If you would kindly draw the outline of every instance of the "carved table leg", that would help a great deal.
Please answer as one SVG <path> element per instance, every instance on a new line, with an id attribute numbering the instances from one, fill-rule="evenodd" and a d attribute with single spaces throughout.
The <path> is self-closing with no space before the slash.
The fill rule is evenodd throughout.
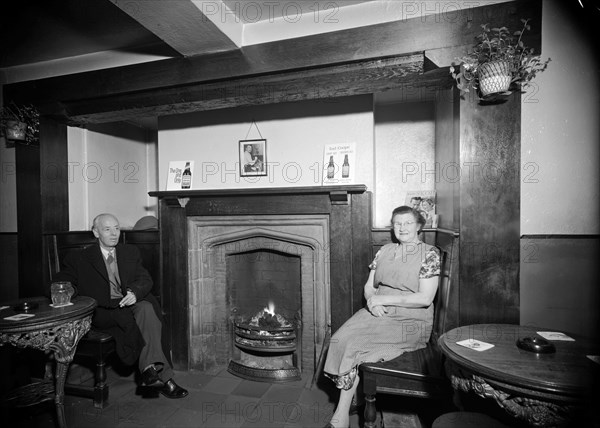
<path id="1" fill-rule="evenodd" d="M 64 411 L 64 385 L 69 365 L 69 362 L 64 363 L 57 360 L 56 369 L 55 392 L 55 403 L 58 423 L 60 428 L 66 427 L 66 423 Z"/>
<path id="2" fill-rule="evenodd" d="M 55 403 L 59 428 L 67 428 L 64 411 L 64 386 L 69 365 L 72 361 L 79 341 L 90 329 L 90 317 L 84 319 L 68 323 L 57 332 L 56 339 L 49 347 L 54 353 L 56 362 L 55 395 Z"/>

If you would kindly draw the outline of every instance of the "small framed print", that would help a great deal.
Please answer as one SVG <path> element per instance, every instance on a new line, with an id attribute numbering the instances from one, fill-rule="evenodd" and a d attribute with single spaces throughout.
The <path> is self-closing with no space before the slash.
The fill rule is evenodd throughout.
<path id="1" fill-rule="evenodd" d="M 251 176 L 267 176 L 266 139 L 257 139 L 253 140 L 239 140 L 240 177 Z"/>

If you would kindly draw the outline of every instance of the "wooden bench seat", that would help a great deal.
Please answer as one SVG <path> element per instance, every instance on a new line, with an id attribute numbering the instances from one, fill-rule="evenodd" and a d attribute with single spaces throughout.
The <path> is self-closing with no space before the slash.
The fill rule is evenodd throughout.
<path id="1" fill-rule="evenodd" d="M 92 398 L 95 408 L 102 408 L 107 404 L 109 388 L 106 382 L 107 377 L 106 372 L 106 363 L 107 359 L 115 350 L 115 340 L 111 335 L 94 330 L 90 330 L 80 341 L 77 348 L 76 355 L 76 359 L 89 358 L 95 361 L 94 383 L 92 386 L 88 385 L 68 383 L 65 384 L 65 394 Z"/>

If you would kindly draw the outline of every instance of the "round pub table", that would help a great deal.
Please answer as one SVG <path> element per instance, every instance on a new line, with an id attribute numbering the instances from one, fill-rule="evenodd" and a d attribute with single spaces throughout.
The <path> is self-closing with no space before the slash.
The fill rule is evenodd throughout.
<path id="1" fill-rule="evenodd" d="M 473 392 L 482 397 L 495 400 L 510 415 L 535 427 L 552 427 L 567 426 L 590 411 L 599 382 L 600 366 L 595 360 L 600 354 L 600 345 L 595 341 L 579 336 L 566 333 L 572 340 L 548 340 L 555 348 L 546 353 L 529 351 L 517 346 L 518 339 L 529 338 L 544 339 L 538 332 L 557 332 L 556 330 L 508 324 L 478 324 L 455 328 L 441 336 L 438 342 L 441 350 L 446 357 L 446 371 L 456 391 Z M 486 342 L 469 347 L 459 345 L 465 340 Z M 486 344 L 494 345 L 488 349 L 481 350 Z"/>
<path id="2" fill-rule="evenodd" d="M 64 385 L 68 367 L 72 361 L 80 338 L 88 332 L 91 326 L 91 318 L 97 302 L 89 297 L 78 296 L 72 299 L 70 306 L 52 307 L 50 299 L 43 297 L 30 298 L 0 303 L 0 345 L 9 344 L 23 348 L 32 348 L 48 352 L 53 352 L 56 363 L 56 372 L 54 386 L 54 399 L 56 408 L 58 425 L 62 428 L 66 426 L 64 410 Z M 32 305 L 32 309 L 22 310 L 17 310 L 18 306 L 26 302 Z"/>

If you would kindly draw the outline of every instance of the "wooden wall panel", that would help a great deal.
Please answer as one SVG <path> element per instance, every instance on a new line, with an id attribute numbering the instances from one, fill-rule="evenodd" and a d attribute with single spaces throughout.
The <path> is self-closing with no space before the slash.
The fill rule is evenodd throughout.
<path id="1" fill-rule="evenodd" d="M 513 93 L 506 102 L 491 105 L 487 105 L 468 100 L 460 100 L 460 163 L 462 170 L 460 185 L 460 325 L 476 323 L 519 323 L 519 276 L 520 202 L 520 132 L 521 98 L 519 93 Z"/>
<path id="2" fill-rule="evenodd" d="M 19 271 L 19 297 L 30 297 L 42 295 L 44 290 L 43 285 L 43 267 L 42 224 L 42 202 L 40 184 L 40 150 L 39 146 L 16 144 L 15 149 L 16 168 L 17 206 L 18 251 Z"/>
<path id="3" fill-rule="evenodd" d="M 162 295 L 163 301 L 163 310 L 169 333 L 173 364 L 176 369 L 188 370 L 188 341 L 189 333 L 188 310 L 188 273 L 187 269 L 188 257 L 187 224 L 186 211 L 177 202 L 160 200 L 160 225 L 161 265 L 163 291 Z"/>
<path id="4" fill-rule="evenodd" d="M 371 193 L 364 195 L 352 195 L 351 201 L 353 206 L 351 223 L 352 225 L 352 247 L 353 251 L 352 270 L 353 275 L 352 282 L 353 291 L 352 302 L 352 314 L 364 306 L 363 288 L 369 274 L 368 266 L 372 260 L 371 255 L 372 239 L 371 235 L 372 215 L 371 211 L 372 203 Z"/>
<path id="5" fill-rule="evenodd" d="M 2 278 L 2 282 L 0 288 L 0 301 L 3 301 L 17 299 L 19 294 L 18 267 L 18 238 L 17 233 L 0 233 L 0 278 Z"/>
<path id="6" fill-rule="evenodd" d="M 69 230 L 68 166 L 67 126 L 63 124 L 42 116 L 40 120 L 40 189 L 42 220 L 41 229 L 42 233 L 49 231 L 64 231 Z M 42 277 L 39 284 L 47 284 L 49 280 L 46 258 L 42 258 Z M 25 196 L 17 194 L 17 198 Z M 39 239 L 43 239 L 40 235 Z"/>
<path id="7" fill-rule="evenodd" d="M 348 205 L 333 205 L 331 209 L 329 229 L 330 229 L 330 264 L 331 316 L 331 331 L 335 332 L 347 319 L 351 317 L 353 312 L 352 297 L 353 292 L 352 273 L 352 253 L 351 214 Z"/>
<path id="8" fill-rule="evenodd" d="M 44 293 L 45 285 L 49 280 L 48 270 L 44 250 L 42 234 L 45 231 L 57 231 L 68 230 L 69 220 L 67 161 L 67 143 L 66 126 L 43 116 L 40 121 L 40 140 L 39 145 L 16 144 L 17 186 L 17 216 L 19 265 L 19 297 L 39 296 Z"/>
<path id="9" fill-rule="evenodd" d="M 49 118 L 42 116 L 40 120 L 40 161 L 41 165 L 40 174 L 40 188 L 42 199 L 42 205 L 44 210 L 42 227 L 43 231 L 68 230 L 69 226 L 68 176 L 68 164 L 67 127 Z"/>
<path id="10" fill-rule="evenodd" d="M 520 302 L 521 324 L 539 327 L 540 329 L 561 331 L 592 338 L 600 344 L 600 332 L 597 327 L 600 323 L 600 312 L 597 307 L 600 302 L 600 290 L 598 283 L 600 268 L 598 264 L 600 253 L 600 237 L 596 235 L 526 235 L 521 238 Z"/>
<path id="11" fill-rule="evenodd" d="M 436 100 L 435 160 L 436 168 L 436 212 L 439 216 L 439 227 L 458 230 L 460 219 L 460 206 L 459 202 L 460 192 L 460 178 L 462 169 L 459 160 L 459 137 L 458 133 L 459 95 L 455 88 L 438 91 L 438 96 Z"/>

